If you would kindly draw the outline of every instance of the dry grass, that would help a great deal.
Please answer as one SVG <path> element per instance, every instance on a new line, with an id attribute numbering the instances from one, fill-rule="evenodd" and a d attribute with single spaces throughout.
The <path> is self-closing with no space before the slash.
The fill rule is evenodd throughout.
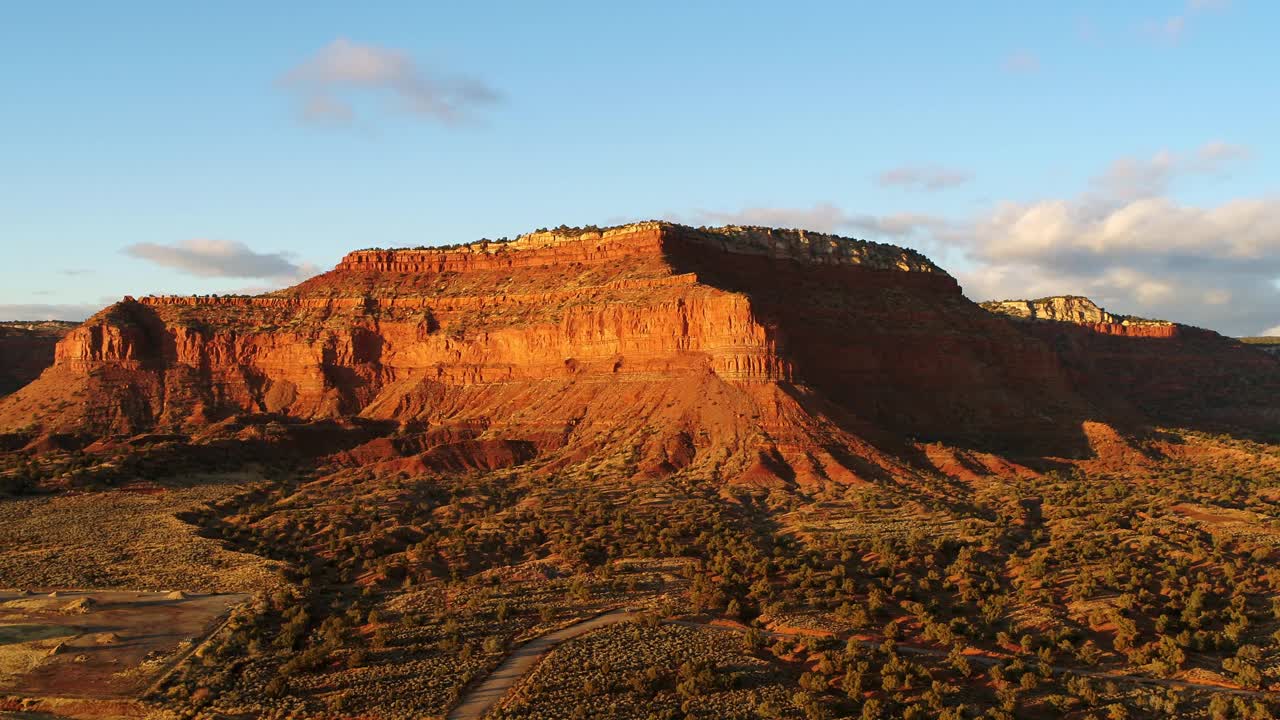
<path id="1" fill-rule="evenodd" d="M 51 590 L 70 588 L 178 589 L 200 592 L 253 592 L 279 583 L 270 560 L 224 549 L 218 542 L 197 536 L 194 528 L 176 518 L 175 514 L 230 496 L 255 477 L 232 473 L 147 493 L 121 491 L 0 499 L 0 573 L 0 588 Z"/>

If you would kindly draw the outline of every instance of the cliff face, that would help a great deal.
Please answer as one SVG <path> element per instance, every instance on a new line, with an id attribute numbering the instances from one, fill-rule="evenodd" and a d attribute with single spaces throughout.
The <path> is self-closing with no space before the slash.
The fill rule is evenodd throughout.
<path id="1" fill-rule="evenodd" d="M 102 434 L 197 428 L 241 412 L 270 412 L 311 419 L 350 415 L 397 422 L 471 444 L 468 451 L 515 457 L 508 442 L 577 461 L 594 453 L 623 454 L 643 472 L 668 472 L 701 463 L 727 480 L 753 482 L 763 477 L 852 481 L 900 471 L 911 439 L 1031 453 L 1078 454 L 1088 450 L 1081 423 L 1109 412 L 1129 422 L 1140 417 L 1141 404 L 1103 395 L 1080 377 L 1100 369 L 1077 361 L 1095 350 L 1086 339 L 1066 352 L 1050 338 L 965 300 L 956 281 L 917 252 L 807 232 L 749 228 L 696 229 L 664 223 L 642 223 L 605 230 L 537 232 L 509 243 L 479 243 L 446 249 L 366 250 L 350 253 L 335 269 L 287 290 L 256 297 L 145 297 L 125 300 L 99 313 L 58 343 L 55 363 L 36 383 L 0 403 L 0 432 L 38 425 L 43 432 Z M 1102 329 L 1125 326 L 1099 310 L 1087 333 L 1130 343 L 1135 337 Z M 1107 350 L 1101 371 L 1128 361 L 1125 352 Z"/>
<path id="2" fill-rule="evenodd" d="M 1251 347 L 1273 356 L 1280 357 L 1280 337 L 1254 337 L 1252 338 L 1244 338 L 1241 340 Z"/>
<path id="3" fill-rule="evenodd" d="M 1025 320 L 1045 320 L 1069 322 L 1080 324 L 1120 324 L 1120 318 L 1104 310 L 1087 298 L 1078 296 L 1055 296 L 1032 300 L 1011 300 L 983 302 L 982 306 L 990 311 Z"/>
<path id="4" fill-rule="evenodd" d="M 1168 322 L 1111 314 L 1083 296 L 1063 296 L 1029 300 L 1011 300 L 982 303 L 988 311 L 1016 319 L 1015 325 L 1026 334 L 1041 339 L 1055 349 L 1073 389 L 1090 400 L 1094 406 L 1114 412 L 1134 407 L 1147 419 L 1161 423 L 1208 427 L 1214 429 L 1260 429 L 1273 433 L 1280 422 L 1280 414 L 1273 399 L 1280 388 L 1277 364 L 1237 341 L 1203 329 Z"/>
<path id="5" fill-rule="evenodd" d="M 53 363 L 55 344 L 74 327 L 76 323 L 53 321 L 34 321 L 30 322 L 0 322 L 0 396 L 6 395 L 31 382 Z"/>

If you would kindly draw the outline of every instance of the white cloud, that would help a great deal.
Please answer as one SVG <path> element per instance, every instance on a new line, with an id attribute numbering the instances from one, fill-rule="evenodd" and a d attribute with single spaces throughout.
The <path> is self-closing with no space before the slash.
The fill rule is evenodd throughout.
<path id="1" fill-rule="evenodd" d="M 950 268 L 974 300 L 1022 298 L 1061 294 L 1086 294 L 1113 312 L 1172 320 L 1236 335 L 1251 335 L 1275 324 L 1280 314 L 1280 196 L 1245 197 L 1212 204 L 1185 203 L 1170 196 L 1169 189 L 1183 180 L 1212 180 L 1250 156 L 1249 149 L 1216 140 L 1190 152 L 1165 150 L 1146 157 L 1120 158 L 1087 184 L 1078 195 L 1025 202 L 1001 202 L 971 219 L 950 219 L 925 213 L 881 215 L 853 213 L 829 202 L 806 208 L 755 207 L 736 212 L 697 211 L 690 216 L 699 222 L 786 226 L 859 235 L 910 245 L 966 260 Z"/>
<path id="2" fill-rule="evenodd" d="M 882 186 L 899 186 L 912 189 L 935 191 L 953 187 L 969 182 L 972 178 L 972 172 L 933 166 L 900 166 L 882 172 L 878 177 L 878 183 Z"/>
<path id="3" fill-rule="evenodd" d="M 1261 335 L 1267 337 L 1280 337 L 1280 325 L 1277 325 L 1266 330 L 1262 331 Z"/>
<path id="4" fill-rule="evenodd" d="M 315 272 L 314 265 L 294 263 L 287 253 L 259 253 L 240 242 L 222 240 L 192 239 L 170 245 L 151 243 L 137 243 L 123 249 L 125 254 L 193 275 L 206 277 L 269 278 L 278 281 L 289 281 L 303 278 Z"/>
<path id="5" fill-rule="evenodd" d="M 498 100 L 497 92 L 480 81 L 469 77 L 447 74 L 419 66 L 408 54 L 394 49 L 356 43 L 344 38 L 338 38 L 311 57 L 282 76 L 279 84 L 297 96 L 301 118 L 310 122 L 348 125 L 356 119 L 356 110 L 349 97 L 356 93 L 381 94 L 390 98 L 393 109 L 423 118 L 451 124 L 466 121 L 477 108 Z"/>
<path id="6" fill-rule="evenodd" d="M 1214 139 L 1189 153 L 1176 153 L 1165 148 L 1148 157 L 1125 156 L 1114 160 L 1105 171 L 1091 181 L 1091 189 L 1096 199 L 1110 203 L 1160 195 L 1167 192 L 1172 181 L 1179 176 L 1212 175 L 1225 176 L 1253 155 L 1249 148 Z"/>
<path id="7" fill-rule="evenodd" d="M 1179 177 L 1220 175 L 1249 154 L 1248 149 L 1215 140 L 1190 153 L 1162 151 L 1147 159 L 1123 158 L 1111 164 L 1079 197 L 1001 204 L 974 222 L 963 241 L 975 269 L 959 274 L 972 298 L 985 299 L 1073 293 L 1087 294 L 1113 311 L 1185 322 L 1236 334 L 1246 334 L 1270 324 L 1280 306 L 1280 291 L 1274 281 L 1280 277 L 1280 197 L 1243 198 L 1206 206 L 1177 202 L 1165 193 Z"/>
<path id="8" fill-rule="evenodd" d="M 1020 50 L 1011 54 L 1004 60 L 1003 69 L 1007 72 L 1018 74 L 1029 74 L 1038 72 L 1041 68 L 1039 57 L 1031 52 L 1024 50 Z"/>
<path id="9" fill-rule="evenodd" d="M 0 304 L 0 321 L 26 321 L 49 320 L 81 321 L 101 309 L 104 305 L 74 304 Z"/>
<path id="10" fill-rule="evenodd" d="M 1244 146 L 1229 143 L 1219 140 L 1213 140 L 1200 147 L 1196 152 L 1196 163 L 1194 167 L 1200 172 L 1214 174 L 1225 172 L 1235 163 L 1247 160 L 1252 157 L 1252 150 Z"/>

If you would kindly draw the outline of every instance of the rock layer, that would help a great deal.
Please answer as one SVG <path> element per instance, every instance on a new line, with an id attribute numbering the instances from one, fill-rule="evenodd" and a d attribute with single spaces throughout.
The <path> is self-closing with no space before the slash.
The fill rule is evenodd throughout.
<path id="1" fill-rule="evenodd" d="M 1077 296 L 1052 296 L 1033 300 L 1009 300 L 984 302 L 981 306 L 991 312 L 1008 316 L 1017 320 L 1066 322 L 1086 327 L 1103 334 L 1136 337 L 1175 337 L 1178 333 L 1178 326 L 1174 323 L 1113 314 L 1100 307 L 1087 297 Z"/>
<path id="2" fill-rule="evenodd" d="M 256 297 L 129 297 L 90 319 L 59 343 L 54 364 L 35 384 L 0 403 L 0 431 L 38 426 L 44 433 L 127 434 L 148 431 L 188 431 L 239 413 L 267 412 L 311 420 L 352 414 L 455 435 L 451 440 L 420 448 L 420 461 L 483 468 L 554 450 L 572 463 L 593 455 L 622 456 L 641 473 L 675 472 L 700 463 L 728 481 L 857 481 L 904 470 L 917 439 L 1020 453 L 1088 453 L 1085 420 L 1163 421 L 1169 392 L 1197 393 L 1188 382 L 1132 393 L 1094 374 L 1139 378 L 1148 370 L 1136 343 L 1161 339 L 1199 359 L 1220 351 L 1219 338 L 1124 324 L 1103 311 L 1071 315 L 1092 324 L 1066 343 L 1054 332 L 989 313 L 965 298 L 954 278 L 914 251 L 823 234 L 744 227 L 697 229 L 665 223 L 641 223 L 615 228 L 537 232 L 508 243 L 483 242 L 443 249 L 355 251 L 332 270 L 286 290 Z M 1223 367 L 1241 370 L 1258 386 L 1278 387 L 1276 369 L 1230 357 Z"/>
<path id="3" fill-rule="evenodd" d="M 1015 319 L 1017 328 L 1054 346 L 1074 389 L 1089 396 L 1097 407 L 1116 412 L 1135 407 L 1147 418 L 1165 423 L 1208 427 L 1214 429 L 1275 431 L 1279 416 L 1271 395 L 1278 389 L 1276 364 L 1237 341 L 1203 329 L 1170 322 L 1111 314 L 1083 296 L 1060 296 L 1029 300 L 1011 300 L 982 303 L 986 310 Z"/>
<path id="4" fill-rule="evenodd" d="M 55 344 L 74 327 L 76 323 L 53 321 L 34 321 L 30 322 L 0 322 L 0 396 L 8 394 L 31 382 L 53 363 Z"/>

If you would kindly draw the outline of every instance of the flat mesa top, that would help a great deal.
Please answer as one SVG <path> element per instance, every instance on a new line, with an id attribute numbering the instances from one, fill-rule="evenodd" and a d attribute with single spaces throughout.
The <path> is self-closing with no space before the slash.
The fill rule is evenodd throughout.
<path id="1" fill-rule="evenodd" d="M 947 274 L 920 252 L 904 247 L 800 229 L 784 229 L 755 226 L 694 227 L 663 221 L 646 221 L 605 228 L 588 227 L 580 228 L 563 227 L 526 233 L 510 241 L 482 240 L 465 244 L 407 248 L 371 248 L 350 252 L 341 264 L 348 267 L 370 262 L 384 262 L 392 259 L 407 260 L 444 255 L 490 255 L 551 250 L 589 244 L 615 244 L 671 241 L 712 247 L 733 254 L 758 255 L 809 263 L 867 266 L 880 269 Z"/>

